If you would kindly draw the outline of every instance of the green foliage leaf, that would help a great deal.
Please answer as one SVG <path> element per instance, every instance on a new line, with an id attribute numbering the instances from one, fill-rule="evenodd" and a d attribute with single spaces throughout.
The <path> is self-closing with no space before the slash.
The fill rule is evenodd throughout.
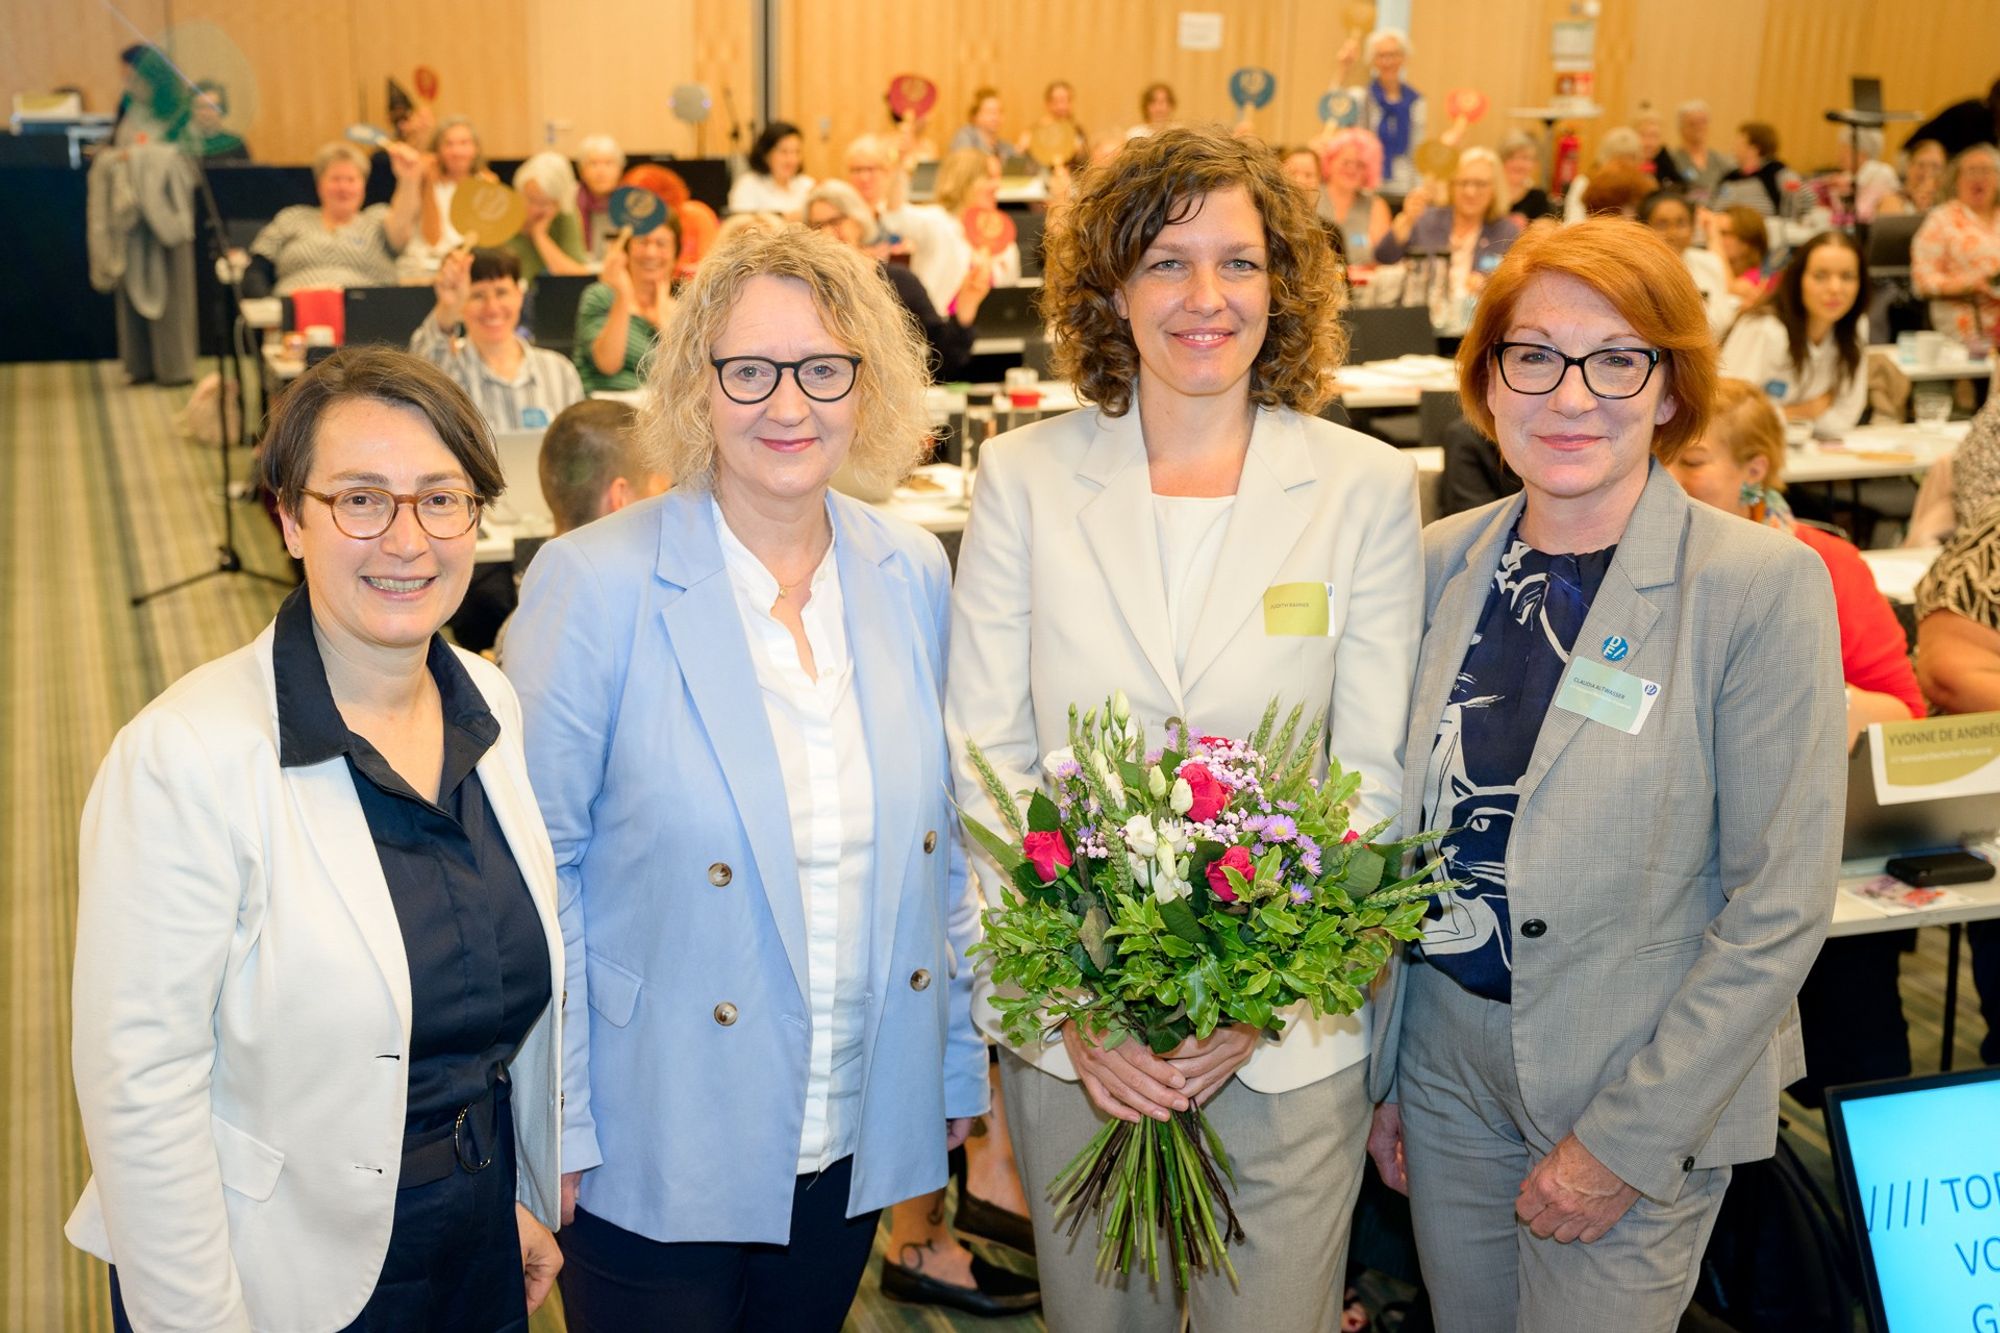
<path id="1" fill-rule="evenodd" d="M 1028 864 L 1020 849 L 993 832 L 971 816 L 961 813 L 961 821 L 971 838 L 992 857 L 1002 870 L 1010 873 L 1020 866 Z"/>
<path id="2" fill-rule="evenodd" d="M 1206 944 L 1208 937 L 1201 927 L 1187 899 L 1175 898 L 1158 905 L 1158 914 L 1167 929 L 1184 941 L 1198 946 Z"/>
<path id="3" fill-rule="evenodd" d="M 1111 967 L 1115 954 L 1106 941 L 1106 933 L 1110 926 L 1110 919 L 1102 907 L 1093 904 L 1084 914 L 1079 930 L 1081 944 L 1091 960 L 1100 971 Z"/>
<path id="4" fill-rule="evenodd" d="M 1061 830 L 1061 821 L 1058 808 L 1045 792 L 1036 791 L 1031 798 L 1027 813 L 1028 830 L 1032 832 L 1048 832 Z"/>
<path id="5" fill-rule="evenodd" d="M 1344 879 L 1349 893 L 1364 896 L 1372 891 L 1380 884 L 1386 865 L 1384 858 L 1365 844 L 1357 843 L 1352 845 Z"/>

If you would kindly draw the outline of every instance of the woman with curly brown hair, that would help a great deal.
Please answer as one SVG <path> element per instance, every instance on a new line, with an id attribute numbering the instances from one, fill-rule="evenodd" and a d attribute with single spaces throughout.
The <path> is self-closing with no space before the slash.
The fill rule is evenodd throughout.
<path id="1" fill-rule="evenodd" d="M 996 441 L 985 451 L 955 588 L 946 716 L 966 809 L 991 822 L 964 755 L 976 741 L 1010 790 L 1039 787 L 1045 757 L 1066 744 L 1069 706 L 1125 690 L 1136 718 L 1157 735 L 1172 716 L 1201 731 L 1247 736 L 1272 697 L 1327 713 L 1331 751 L 1366 778 L 1357 813 L 1362 824 L 1393 815 L 1422 593 L 1414 467 L 1388 446 L 1316 418 L 1343 350 L 1337 268 L 1305 196 L 1285 178 L 1274 154 L 1216 131 L 1173 129 L 1133 142 L 1092 175 L 1048 238 L 1043 311 L 1054 327 L 1057 368 L 1096 408 L 1041 422 Z M 1133 1122 L 1201 1104 L 1238 1156 L 1236 1204 L 1249 1238 L 1230 1250 L 1241 1284 L 1198 1277 L 1189 1296 L 1196 1328 L 1335 1328 L 1348 1231 L 1363 1155 L 1367 1020 L 1288 1013 L 1280 1035 L 1228 1027 L 1158 1058 L 1132 1042 L 1105 1049 L 1072 1027 L 1046 1044 L 1004 1051 L 1002 1087 L 1032 1207 L 1045 1308 L 1050 1330 L 1173 1330 L 1178 1316 L 1171 1286 L 1099 1277 L 1093 1237 L 1059 1234 L 1044 1189 L 1109 1116 Z M 1272 612 L 1271 592 L 1309 602 L 1309 618 Z"/>

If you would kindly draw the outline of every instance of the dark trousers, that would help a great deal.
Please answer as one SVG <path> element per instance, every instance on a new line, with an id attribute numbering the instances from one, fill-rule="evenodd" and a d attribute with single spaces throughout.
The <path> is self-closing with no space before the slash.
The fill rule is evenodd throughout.
<path id="1" fill-rule="evenodd" d="M 516 1163 L 512 1118 L 503 1096 L 495 1114 L 496 1141 L 490 1166 L 474 1174 L 462 1170 L 435 1182 L 398 1191 L 391 1240 L 376 1287 L 361 1315 L 341 1333 L 526 1333 L 527 1315 L 515 1209 Z M 116 1267 L 110 1271 L 114 1333 L 133 1333 L 123 1302 Z"/>
<path id="2" fill-rule="evenodd" d="M 570 1333 L 838 1333 L 867 1267 L 880 1210 L 850 1219 L 846 1215 L 853 1160 L 845 1157 L 816 1176 L 800 1176 L 796 1182 L 789 1244 L 658 1243 L 577 1209 L 573 1222 L 557 1234 L 566 1259 L 559 1279 Z"/>
<path id="3" fill-rule="evenodd" d="M 1899 988 L 1900 958 L 1914 931 L 1890 931 L 1828 938 L 1798 995 L 1807 1074 L 1788 1089 L 1804 1106 L 1821 1107 L 1826 1087 L 1908 1076 L 1911 1071 L 1911 1054 Z"/>
<path id="4" fill-rule="evenodd" d="M 1980 1050 L 1981 1063 L 1990 1066 L 2000 1065 L 2000 921 L 1986 920 L 1966 925 L 1966 938 L 1970 947 L 1971 966 L 1974 982 L 1987 1028 Z"/>

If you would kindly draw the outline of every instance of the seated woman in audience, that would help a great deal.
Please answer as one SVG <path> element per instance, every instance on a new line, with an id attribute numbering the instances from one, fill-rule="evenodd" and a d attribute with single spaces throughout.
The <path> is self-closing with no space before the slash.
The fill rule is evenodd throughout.
<path id="1" fill-rule="evenodd" d="M 1032 128 L 1022 134 L 1015 144 L 1016 153 L 1032 157 L 1037 136 L 1052 128 L 1072 138 L 1075 147 L 1065 165 L 1071 173 L 1080 170 L 1089 161 L 1091 139 L 1074 114 L 1074 88 L 1068 81 L 1059 79 L 1049 83 L 1045 89 L 1043 114 Z"/>
<path id="2" fill-rule="evenodd" d="M 554 151 L 542 151 L 526 159 L 513 175 L 513 188 L 520 194 L 527 209 L 522 229 L 505 247 L 519 261 L 521 284 L 527 285 L 543 272 L 565 276 L 580 276 L 591 270 L 584 260 L 582 224 L 576 210 L 578 182 L 568 160 Z"/>
<path id="3" fill-rule="evenodd" d="M 544 428 L 566 407 L 584 397 L 577 370 L 570 360 L 548 349 L 530 346 L 518 333 L 525 290 L 519 259 L 509 250 L 480 250 L 446 256 L 434 281 L 437 305 L 412 336 L 410 351 L 443 369 L 474 403 L 494 433 Z"/>
<path id="4" fill-rule="evenodd" d="M 1000 156 L 1006 149 L 1001 135 L 1004 124 L 1004 108 L 998 89 L 984 86 L 975 90 L 967 116 L 967 122 L 954 133 L 946 148 L 946 154 L 969 149 L 994 157 Z"/>
<path id="5" fill-rule="evenodd" d="M 1854 127 L 1840 135 L 1839 155 L 1840 169 L 1835 178 L 1836 189 L 1851 206 L 1853 216 L 1863 223 L 1871 223 L 1901 191 L 1902 183 L 1895 169 L 1881 159 L 1884 149 L 1884 135 L 1878 127 Z"/>
<path id="6" fill-rule="evenodd" d="M 748 170 L 733 181 L 727 203 L 729 213 L 766 212 L 795 222 L 801 216 L 805 198 L 815 184 L 814 178 L 803 171 L 803 134 L 796 125 L 778 119 L 768 124 L 753 143 L 748 158 Z"/>
<path id="7" fill-rule="evenodd" d="M 1942 146 L 1934 140 L 1915 140 L 1906 144 L 1902 152 L 1903 174 L 1900 192 L 1882 205 L 1878 214 L 1923 214 L 1929 212 L 1943 197 L 1943 179 L 1946 167 L 1946 157 Z"/>
<path id="8" fill-rule="evenodd" d="M 227 89 L 216 80 L 204 79 L 196 83 L 191 103 L 191 136 L 200 146 L 201 155 L 205 163 L 231 162 L 248 163 L 252 155 L 246 142 L 227 127 L 226 118 L 231 111 Z"/>
<path id="9" fill-rule="evenodd" d="M 1511 132 L 1502 139 L 1497 152 L 1501 160 L 1506 186 L 1505 210 L 1522 228 L 1553 213 L 1554 205 L 1548 193 L 1540 184 L 1540 148 L 1536 140 L 1525 132 Z"/>
<path id="10" fill-rule="evenodd" d="M 880 229 L 873 210 L 846 181 L 825 181 L 816 186 L 806 201 L 805 226 L 827 232 L 851 247 L 878 258 L 896 296 L 923 331 L 933 357 L 936 378 L 942 382 L 963 379 L 972 359 L 973 328 L 980 306 L 990 287 L 990 265 L 970 265 L 947 314 L 940 314 L 921 282 L 907 265 L 889 262 L 880 243 Z"/>
<path id="11" fill-rule="evenodd" d="M 1375 248 L 1389 232 L 1393 221 L 1386 203 L 1377 192 L 1381 183 L 1383 156 L 1380 142 L 1374 134 L 1354 126 L 1337 131 L 1325 142 L 1322 153 L 1324 179 L 1317 205 L 1318 217 L 1339 227 L 1348 265 L 1366 265 L 1376 262 Z"/>
<path id="12" fill-rule="evenodd" d="M 585 392 L 638 389 L 643 381 L 642 365 L 674 305 L 673 285 L 680 242 L 680 220 L 671 208 L 663 225 L 609 248 L 598 281 L 586 288 L 579 302 L 573 355 Z"/>
<path id="13" fill-rule="evenodd" d="M 1677 182 L 1697 204 L 1706 204 L 1724 179 L 1737 165 L 1729 155 L 1709 146 L 1711 112 L 1705 101 L 1689 100 L 1677 109 L 1677 126 L 1680 142 L 1670 153 Z M 1670 183 L 1663 178 L 1662 185 Z"/>
<path id="14" fill-rule="evenodd" d="M 1629 218 L 1636 217 L 1640 203 L 1657 188 L 1655 179 L 1649 172 L 1625 163 L 1617 163 L 1601 168 L 1591 179 L 1580 197 L 1585 216 L 1615 216 Z"/>
<path id="15" fill-rule="evenodd" d="M 565 1010 L 564 1244 L 572 1261 L 563 1302 L 574 1333 L 660 1328 L 838 1333 L 866 1268 L 882 1208 L 944 1185 L 947 1155 L 988 1106 L 987 1053 L 970 1017 L 977 910 L 948 793 L 950 767 L 941 709 L 950 569 L 935 536 L 828 489 L 841 466 L 891 486 L 927 449 L 922 342 L 870 261 L 830 238 L 796 229 L 738 235 L 704 262 L 654 361 L 646 446 L 669 461 L 676 489 L 551 541 L 531 564 L 508 640 L 508 672 L 523 697 L 531 774 L 554 840 L 572 1001 Z"/>
<path id="16" fill-rule="evenodd" d="M 1751 208 L 1739 205 L 1721 210 L 1704 212 L 1701 216 L 1706 225 L 1709 252 L 1721 256 L 1729 274 L 1729 290 L 1744 307 L 1761 300 L 1776 280 L 1776 272 L 1769 267 L 1770 244 L 1764 217 Z"/>
<path id="17" fill-rule="evenodd" d="M 1640 102 L 1632 120 L 1632 127 L 1640 137 L 1640 167 L 1659 187 L 1677 183 L 1677 175 L 1671 150 L 1666 146 L 1663 116 L 1648 102 Z"/>
<path id="18" fill-rule="evenodd" d="M 1726 377 L 1719 383 L 1707 433 L 1667 465 L 1691 498 L 1795 535 L 1819 555 L 1831 576 L 1845 685 L 1848 747 L 1868 724 L 1922 718 L 1928 711 L 1908 654 L 1904 631 L 1857 549 L 1842 537 L 1793 521 L 1782 496 L 1786 444 L 1781 420 L 1757 385 Z M 1909 1045 L 1898 992 L 1898 963 L 1906 932 L 1888 932 L 1827 939 L 1799 994 L 1807 1076 L 1788 1089 L 1807 1105 L 1820 1106 L 1826 1086 L 1907 1075 L 1910 1071 Z"/>
<path id="19" fill-rule="evenodd" d="M 949 267 L 940 263 L 938 280 L 957 288 L 964 284 L 964 271 L 977 264 L 990 266 L 990 286 L 1017 286 L 1021 275 L 1021 256 L 1015 240 L 993 250 L 972 239 L 967 230 L 968 219 L 982 210 L 996 210 L 1000 170 L 1000 160 L 977 150 L 957 149 L 947 154 L 940 164 L 936 180 L 936 204 L 950 216 L 955 226 L 944 236 L 952 255 Z"/>
<path id="20" fill-rule="evenodd" d="M 677 280 L 691 277 L 702 259 L 713 247 L 720 229 L 720 219 L 709 205 L 694 198 L 684 179 L 672 169 L 657 163 L 645 163 L 630 167 L 624 174 L 621 184 L 647 189 L 667 205 L 670 213 L 678 222 L 678 246 L 674 273 Z"/>
<path id="21" fill-rule="evenodd" d="M 254 643 L 184 676 L 121 730 L 95 780 L 82 822 L 71 1058 L 93 1176 L 66 1228 L 73 1243 L 111 1264 L 112 1325 L 116 1329 L 525 1329 L 561 1261 L 548 1229 L 558 1222 L 560 1003 L 565 981 L 555 862 L 528 780 L 519 702 L 499 670 L 439 636 L 473 572 L 478 516 L 504 485 L 487 429 L 466 397 L 438 370 L 399 350 L 349 346 L 308 371 L 277 400 L 262 451 L 262 480 L 277 497 L 285 544 L 306 575 Z"/>
<path id="22" fill-rule="evenodd" d="M 1452 177 L 1448 204 L 1431 207 L 1428 184 L 1410 192 L 1390 231 L 1375 246 L 1377 261 L 1394 264 L 1409 253 L 1449 254 L 1449 300 L 1455 305 L 1467 296 L 1476 296 L 1520 232 L 1503 209 L 1499 160 L 1491 150 L 1473 147 L 1460 155 Z"/>
<path id="23" fill-rule="evenodd" d="M 1164 82 L 1154 82 L 1146 86 L 1138 100 L 1143 120 L 1128 131 L 1126 138 L 1144 137 L 1177 124 L 1177 97 L 1172 87 Z"/>
<path id="24" fill-rule="evenodd" d="M 1590 185 L 1592 175 L 1617 166 L 1643 171 L 1644 158 L 1641 139 L 1636 130 L 1622 126 L 1607 131 L 1600 143 L 1596 161 L 1590 174 L 1580 173 L 1571 183 L 1564 199 L 1563 216 L 1566 224 L 1582 220 L 1590 214 L 1584 203 L 1584 194 Z"/>
<path id="25" fill-rule="evenodd" d="M 1956 528 L 1968 527 L 1989 505 L 2000 501 L 2000 394 L 1994 394 L 1974 416 L 1963 439 L 1951 456 L 1949 468 L 1951 504 Z"/>
<path id="26" fill-rule="evenodd" d="M 1295 144 L 1282 146 L 1276 149 L 1282 171 L 1301 191 L 1307 198 L 1317 201 L 1322 183 L 1322 174 L 1318 152 L 1308 145 Z"/>
<path id="27" fill-rule="evenodd" d="M 1713 207 L 1747 206 L 1765 218 L 1783 218 L 1791 212 L 1787 197 L 1801 184 L 1798 175 L 1777 158 L 1779 143 L 1775 128 L 1764 122 L 1748 121 L 1738 127 L 1736 149 L 1737 166 L 1724 177 L 1714 196 Z"/>
<path id="28" fill-rule="evenodd" d="M 473 178 L 497 180 L 485 166 L 478 134 L 466 117 L 454 115 L 441 120 L 426 159 L 428 189 L 423 194 L 419 234 L 398 258 L 398 272 L 404 281 L 429 281 L 444 256 L 465 245 L 465 239 L 451 223 L 451 208 L 459 185 Z"/>
<path id="29" fill-rule="evenodd" d="M 1638 220 L 1659 234 L 1683 260 L 1703 300 L 1711 329 L 1719 339 L 1728 329 L 1741 308 L 1741 302 L 1730 290 L 1730 277 L 1724 260 L 1714 252 L 1693 246 L 1694 224 L 1692 208 L 1683 193 L 1661 188 L 1648 196 L 1639 207 Z"/>
<path id="30" fill-rule="evenodd" d="M 1856 242 L 1844 232 L 1823 232 L 1796 250 L 1769 299 L 1741 315 L 1722 344 L 1723 373 L 1759 386 L 1781 409 L 1786 420 L 1811 422 L 1815 435 L 1838 439 L 1855 426 L 1868 405 L 1865 357 L 1868 334 L 1864 295 L 1868 286 L 1866 263 Z"/>
<path id="31" fill-rule="evenodd" d="M 1919 296 L 1930 298 L 1931 324 L 1981 355 L 2000 337 L 2000 151 L 1991 145 L 1977 145 L 1962 152 L 1948 167 L 1942 188 L 1947 199 L 1928 214 L 1914 237 L 1911 254 L 1912 284 Z"/>
<path id="32" fill-rule="evenodd" d="M 396 285 L 396 257 L 416 234 L 424 182 L 424 164 L 420 153 L 398 142 L 387 146 L 397 184 L 391 203 L 363 208 L 368 172 L 368 156 L 353 144 L 337 140 L 322 147 L 313 159 L 313 171 L 319 206 L 297 205 L 283 209 L 257 233 L 249 248 L 251 263 L 243 284 L 248 295 L 286 295 L 298 290 Z"/>
<path id="33" fill-rule="evenodd" d="M 601 263 L 607 243 L 617 230 L 609 221 L 609 199 L 619 184 L 626 165 L 626 157 L 616 140 L 609 135 L 595 134 L 585 138 L 579 146 L 576 169 L 580 184 L 577 201 L 577 210 L 582 223 L 585 252 L 592 262 Z"/>

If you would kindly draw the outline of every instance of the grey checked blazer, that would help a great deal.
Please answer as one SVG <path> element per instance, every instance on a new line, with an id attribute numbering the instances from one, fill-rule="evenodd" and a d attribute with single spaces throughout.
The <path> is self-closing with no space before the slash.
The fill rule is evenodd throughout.
<path id="1" fill-rule="evenodd" d="M 1831 582 L 1818 556 L 1796 539 L 1691 501 L 1655 463 L 1574 648 L 1602 661 L 1608 636 L 1630 642 L 1617 667 L 1663 687 L 1638 736 L 1550 707 L 1523 780 L 1506 862 L 1513 940 L 1512 1035 L 1522 1097 L 1537 1127 L 1554 1140 L 1571 1131 L 1609 1168 L 1650 1198 L 1673 1200 L 1690 1170 L 1763 1158 L 1774 1150 L 1778 1089 L 1804 1072 L 1794 997 L 1826 934 L 1835 888 L 1844 803 L 1844 696 Z M 1523 501 L 1519 496 L 1443 520 L 1425 531 L 1427 622 L 1410 716 L 1403 809 L 1416 819 L 1439 720 Z M 1373 1096 L 1393 1099 L 1404 969 L 1398 960 L 1375 1007 Z"/>

